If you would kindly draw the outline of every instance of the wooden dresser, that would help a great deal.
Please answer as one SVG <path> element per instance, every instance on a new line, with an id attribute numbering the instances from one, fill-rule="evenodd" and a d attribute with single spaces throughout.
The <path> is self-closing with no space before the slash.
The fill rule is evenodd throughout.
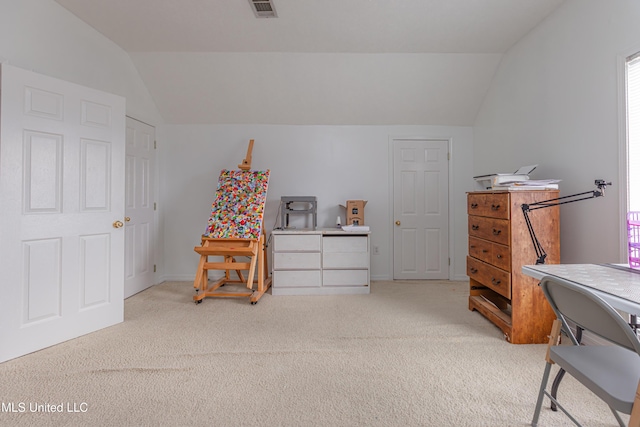
<path id="1" fill-rule="evenodd" d="M 546 343 L 555 316 L 538 285 L 538 281 L 521 273 L 522 266 L 535 264 L 537 258 L 522 210 L 522 204 L 558 198 L 558 190 L 479 191 L 467 194 L 469 253 L 467 260 L 467 274 L 470 280 L 469 310 L 476 310 L 501 329 L 507 341 L 515 344 L 536 343 Z M 536 235 L 547 254 L 546 264 L 558 264 L 560 260 L 559 207 L 555 206 L 528 212 Z"/>

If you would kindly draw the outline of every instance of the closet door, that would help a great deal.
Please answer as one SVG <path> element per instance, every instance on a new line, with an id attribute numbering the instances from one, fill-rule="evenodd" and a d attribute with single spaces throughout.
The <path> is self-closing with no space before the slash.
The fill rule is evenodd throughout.
<path id="1" fill-rule="evenodd" d="M 155 153 L 155 128 L 143 122 L 127 117 L 126 122 L 126 152 L 125 229 L 125 272 L 124 297 L 127 298 L 153 285 L 154 281 L 154 275 L 156 236 L 155 205 L 154 201 Z"/>
<path id="2" fill-rule="evenodd" d="M 124 245 L 124 200 L 125 102 L 123 98 L 7 65 L 2 63 L 0 94 L 0 244 L 0 362 L 26 354 L 123 321 Z"/>
<path id="3" fill-rule="evenodd" d="M 393 222 L 393 279 L 433 280 L 449 278 L 449 181 L 449 141 L 443 140 L 393 139 Z"/>

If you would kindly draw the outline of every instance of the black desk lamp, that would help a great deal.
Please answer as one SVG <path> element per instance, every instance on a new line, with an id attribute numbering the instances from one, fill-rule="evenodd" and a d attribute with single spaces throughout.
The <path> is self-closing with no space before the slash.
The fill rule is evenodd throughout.
<path id="1" fill-rule="evenodd" d="M 588 199 L 596 198 L 604 195 L 604 191 L 607 185 L 612 185 L 611 182 L 608 183 L 601 179 L 596 179 L 595 184 L 598 190 L 589 191 L 547 200 L 537 202 L 529 204 L 522 204 L 522 209 L 527 227 L 535 249 L 537 258 L 536 265 L 545 263 L 547 255 L 537 238 L 529 217 L 529 212 L 535 210 Z"/>

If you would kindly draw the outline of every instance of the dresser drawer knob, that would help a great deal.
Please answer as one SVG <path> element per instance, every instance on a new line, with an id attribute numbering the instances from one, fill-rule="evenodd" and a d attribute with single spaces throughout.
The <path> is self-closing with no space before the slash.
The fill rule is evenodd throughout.
<path id="1" fill-rule="evenodd" d="M 478 206 L 478 204 L 476 203 L 471 203 L 470 206 L 471 209 L 476 209 Z"/>
<path id="2" fill-rule="evenodd" d="M 492 204 L 491 209 L 494 211 L 496 211 L 500 209 L 500 205 L 499 204 L 495 205 L 497 204 Z"/>
<path id="3" fill-rule="evenodd" d="M 483 249 L 482 252 L 485 253 L 490 252 L 486 249 Z"/>
<path id="4" fill-rule="evenodd" d="M 502 255 L 501 254 L 497 254 L 496 256 L 498 259 L 502 259 Z"/>
<path id="5" fill-rule="evenodd" d="M 471 266 L 470 271 L 473 275 L 474 274 L 478 272 L 478 270 L 476 268 L 472 267 Z"/>
<path id="6" fill-rule="evenodd" d="M 493 235 L 497 236 L 501 234 L 501 230 L 495 229 L 493 229 Z"/>
<path id="7" fill-rule="evenodd" d="M 471 226 L 472 230 L 477 230 L 479 229 L 479 225 L 472 224 L 474 225 Z"/>
<path id="8" fill-rule="evenodd" d="M 492 284 L 497 285 L 501 283 L 501 280 L 493 278 L 492 279 Z"/>

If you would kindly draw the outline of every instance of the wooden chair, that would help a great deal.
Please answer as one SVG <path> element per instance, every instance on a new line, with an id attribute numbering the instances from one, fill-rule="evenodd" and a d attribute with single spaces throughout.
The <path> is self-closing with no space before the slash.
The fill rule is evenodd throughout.
<path id="1" fill-rule="evenodd" d="M 629 426 L 640 427 L 640 379 L 640 341 L 625 319 L 605 301 L 584 287 L 563 279 L 548 276 L 542 279 L 540 285 L 557 317 L 553 325 L 547 351 L 545 368 L 531 425 L 536 427 L 545 395 L 579 427 L 578 421 L 546 390 L 552 364 L 557 364 L 606 403 L 621 426 L 625 425 L 618 412 L 630 414 Z M 568 322 L 572 322 L 578 327 L 607 340 L 611 345 L 580 345 Z M 559 341 L 561 330 L 571 339 L 571 345 L 560 345 Z"/>
<path id="2" fill-rule="evenodd" d="M 193 298 L 196 303 L 201 303 L 205 297 L 249 297 L 251 304 L 255 304 L 269 288 L 271 284 L 267 266 L 267 254 L 265 250 L 265 235 L 262 223 L 269 175 L 269 171 L 250 171 L 245 169 L 238 171 L 223 170 L 220 176 L 217 190 L 208 227 L 201 240 L 201 246 L 195 247 L 194 251 L 200 255 L 194 283 L 196 294 Z M 226 284 L 244 284 L 248 290 L 243 292 L 221 291 L 219 288 Z M 224 270 L 224 276 L 210 284 L 208 274 L 210 270 Z M 257 271 L 257 289 L 253 290 L 255 272 Z M 240 262 L 237 257 L 249 257 L 249 262 Z M 238 279 L 232 279 L 231 274 L 232 270 L 236 272 Z M 216 256 L 219 260 L 209 260 Z M 247 275 L 242 274 L 246 269 Z"/>

